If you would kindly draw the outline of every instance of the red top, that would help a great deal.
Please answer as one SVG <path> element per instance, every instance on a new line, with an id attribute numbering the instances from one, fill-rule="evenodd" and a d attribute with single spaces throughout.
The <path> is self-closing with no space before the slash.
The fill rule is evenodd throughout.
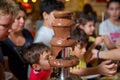
<path id="1" fill-rule="evenodd" d="M 51 71 L 43 71 L 37 72 L 32 69 L 30 73 L 30 79 L 28 80 L 47 80 L 48 76 L 49 78 L 50 72 Z"/>

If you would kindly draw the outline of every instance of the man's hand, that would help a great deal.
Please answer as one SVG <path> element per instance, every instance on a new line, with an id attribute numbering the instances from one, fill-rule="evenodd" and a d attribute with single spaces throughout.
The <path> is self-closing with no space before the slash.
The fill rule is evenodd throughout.
<path id="1" fill-rule="evenodd" d="M 99 74 L 110 76 L 116 75 L 115 74 L 117 70 L 117 64 L 113 63 L 112 62 L 111 64 L 112 60 L 107 60 L 105 61 L 104 61 L 99 65 L 97 67 Z"/>

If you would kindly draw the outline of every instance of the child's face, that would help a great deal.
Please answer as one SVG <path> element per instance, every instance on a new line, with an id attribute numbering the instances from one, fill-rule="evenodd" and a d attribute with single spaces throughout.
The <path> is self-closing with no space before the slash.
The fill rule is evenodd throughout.
<path id="1" fill-rule="evenodd" d="M 50 26 L 52 26 L 52 23 L 55 18 L 54 15 L 54 11 L 50 12 L 48 15 L 48 13 L 44 13 L 44 19 L 45 25 Z"/>
<path id="2" fill-rule="evenodd" d="M 80 44 L 77 44 L 74 49 L 74 55 L 75 55 L 80 58 L 81 57 L 83 57 L 86 51 L 86 46 L 85 44 L 82 48 Z"/>
<path id="3" fill-rule="evenodd" d="M 120 4 L 116 2 L 112 2 L 112 4 L 111 2 L 107 10 L 108 14 L 109 12 L 110 18 L 112 18 L 114 20 L 118 19 L 120 15 Z"/>
<path id="4" fill-rule="evenodd" d="M 44 51 L 43 54 L 40 55 L 40 60 L 39 61 L 41 69 L 42 70 L 50 70 L 50 65 L 48 61 L 49 57 L 51 53 L 50 51 L 48 52 Z"/>
<path id="5" fill-rule="evenodd" d="M 84 25 L 80 25 L 80 28 L 84 30 L 87 35 L 92 35 L 95 29 L 95 26 L 94 21 L 89 21 L 83 26 Z"/>

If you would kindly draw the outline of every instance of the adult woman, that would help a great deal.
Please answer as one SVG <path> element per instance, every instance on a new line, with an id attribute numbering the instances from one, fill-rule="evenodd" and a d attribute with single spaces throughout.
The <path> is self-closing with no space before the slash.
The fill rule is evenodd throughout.
<path id="1" fill-rule="evenodd" d="M 25 11 L 21 6 L 20 9 L 18 12 L 17 17 L 16 15 L 15 20 L 12 25 L 12 30 L 13 30 L 8 37 L 4 42 L 2 46 L 3 52 L 3 53 L 7 55 L 9 59 L 8 58 L 9 66 L 9 67 L 11 71 L 18 79 L 19 80 L 27 80 L 27 75 L 28 65 L 25 63 L 23 58 L 22 57 L 23 49 L 29 45 L 33 42 L 33 38 L 31 34 L 26 30 L 24 29 L 25 17 L 26 16 Z"/>

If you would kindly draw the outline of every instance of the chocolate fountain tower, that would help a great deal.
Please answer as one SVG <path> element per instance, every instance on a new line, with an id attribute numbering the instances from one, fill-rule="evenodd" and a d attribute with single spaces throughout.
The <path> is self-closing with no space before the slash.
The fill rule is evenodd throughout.
<path id="1" fill-rule="evenodd" d="M 73 43 L 74 45 L 75 40 L 70 38 L 70 34 L 72 31 L 72 27 L 76 24 L 71 20 L 72 12 L 68 11 L 57 11 L 54 13 L 55 19 L 55 21 L 54 19 L 52 26 L 53 24 L 53 27 L 55 34 L 54 38 L 51 41 L 51 42 L 53 53 L 54 58 L 51 57 L 49 61 L 49 62 L 52 68 L 53 67 L 60 68 L 59 74 L 57 78 L 54 80 L 74 80 L 70 78 L 69 71 L 69 67 L 71 67 L 77 65 L 79 60 L 74 56 L 75 57 L 70 57 L 70 51 L 68 47 L 72 46 Z M 60 59 L 56 59 L 56 56 L 59 54 L 61 54 L 61 58 Z"/>
<path id="2" fill-rule="evenodd" d="M 52 47 L 54 56 L 57 56 L 58 54 L 63 48 L 71 46 L 75 41 L 73 39 L 69 39 L 69 36 L 72 31 L 72 27 L 76 24 L 71 20 L 72 12 L 66 11 L 57 11 L 54 13 L 55 19 L 52 25 L 53 25 L 53 27 L 55 35 L 51 42 Z"/>

